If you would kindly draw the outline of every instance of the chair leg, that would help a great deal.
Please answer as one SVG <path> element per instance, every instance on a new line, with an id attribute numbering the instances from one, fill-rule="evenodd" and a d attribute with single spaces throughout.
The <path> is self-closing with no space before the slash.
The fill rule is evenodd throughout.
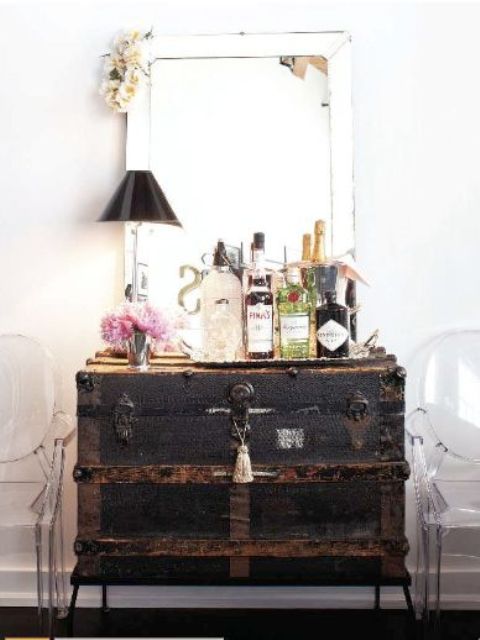
<path id="1" fill-rule="evenodd" d="M 413 640 L 415 640 L 416 636 L 416 615 L 410 592 L 408 585 L 403 585 L 403 590 L 407 606 L 408 618 L 408 623 L 411 631 L 410 635 Z"/>
<path id="2" fill-rule="evenodd" d="M 79 586 L 78 584 L 74 584 L 73 590 L 68 612 L 68 628 L 67 632 L 69 637 L 73 637 L 74 625 L 74 619 L 76 603 L 78 594 Z"/>
<path id="3" fill-rule="evenodd" d="M 380 585 L 376 584 L 378 585 L 375 585 L 375 600 L 374 609 L 377 611 L 381 610 L 380 609 Z"/>
<path id="4" fill-rule="evenodd" d="M 430 602 L 430 589 L 429 585 L 430 581 L 430 528 L 426 527 L 424 531 L 423 549 L 424 561 L 424 573 L 423 596 L 423 637 L 428 639 L 429 630 L 430 612 L 429 614 Z"/>
<path id="5" fill-rule="evenodd" d="M 107 585 L 103 583 L 102 588 L 102 611 L 103 613 L 107 613 L 111 610 L 108 606 L 107 589 Z"/>
<path id="6" fill-rule="evenodd" d="M 37 524 L 35 528 L 35 541 L 36 559 L 37 581 L 37 606 L 39 629 L 41 632 L 43 629 L 43 578 L 42 573 L 43 569 L 42 552 L 42 540 L 41 525 Z"/>
<path id="7" fill-rule="evenodd" d="M 51 523 L 48 528 L 49 535 L 48 544 L 48 631 L 50 640 L 53 640 L 54 636 L 54 604 L 55 582 L 55 530 L 54 523 Z"/>
<path id="8" fill-rule="evenodd" d="M 423 603 L 422 592 L 423 588 L 422 575 L 422 557 L 422 547 L 424 543 L 424 533 L 420 524 L 418 522 L 417 529 L 417 542 L 414 574 L 413 579 L 413 589 L 414 597 L 413 597 L 416 619 L 421 619 L 423 614 Z M 425 579 L 425 575 L 423 572 L 423 580 Z"/>
<path id="9" fill-rule="evenodd" d="M 57 528 L 58 526 L 58 549 L 55 558 L 55 562 L 56 570 L 55 574 L 56 584 L 55 582 L 57 601 L 57 619 L 65 619 L 68 615 L 68 609 L 66 599 L 65 576 L 64 543 L 63 514 L 63 503 L 62 498 L 60 498 Z"/>
<path id="10" fill-rule="evenodd" d="M 436 531 L 435 558 L 435 600 L 434 623 L 434 638 L 439 639 L 441 635 L 441 574 L 442 552 L 443 533 L 441 528 L 437 527 Z"/>

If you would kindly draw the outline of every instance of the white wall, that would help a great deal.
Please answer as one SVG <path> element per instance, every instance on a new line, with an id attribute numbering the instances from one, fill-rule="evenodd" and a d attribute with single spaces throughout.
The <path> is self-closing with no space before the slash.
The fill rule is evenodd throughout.
<path id="1" fill-rule="evenodd" d="M 0 110 L 0 302 L 0 332 L 23 332 L 37 336 L 51 348 L 63 373 L 63 404 L 74 412 L 74 372 L 100 344 L 97 329 L 99 318 L 122 294 L 121 229 L 94 222 L 123 172 L 124 124 L 122 117 L 109 114 L 97 94 L 101 55 L 117 30 L 125 26 L 154 26 L 157 34 L 172 33 L 349 29 L 353 36 L 353 73 L 357 231 L 358 258 L 372 280 L 372 289 L 359 292 L 364 304 L 361 321 L 361 333 L 380 327 L 383 342 L 406 366 L 418 342 L 446 327 L 480 324 L 479 278 L 474 268 L 478 254 L 480 187 L 478 164 L 480 96 L 477 74 L 480 46 L 477 35 L 480 5 L 416 5 L 342 4 L 334 6 L 292 0 L 281 2 L 206 2 L 28 3 L 0 4 L 2 76 Z M 0 604 L 32 602 L 27 580 L 33 567 L 30 557 L 19 553 L 0 565 Z M 451 574 L 449 604 L 476 604 L 474 594 L 456 582 L 457 574 Z M 318 605 L 316 592 L 283 590 L 281 602 Z M 75 515 L 74 492 L 70 478 L 67 487 L 69 536 L 73 536 Z M 184 603 L 199 603 L 218 592 L 202 592 L 192 600 L 192 591 L 181 591 Z M 125 603 L 144 594 L 133 591 L 116 601 Z M 271 593 L 265 591 L 259 605 L 270 601 Z M 328 604 L 341 601 L 326 591 Z M 353 603 L 371 603 L 362 596 Z M 93 591 L 84 589 L 85 603 Z"/>

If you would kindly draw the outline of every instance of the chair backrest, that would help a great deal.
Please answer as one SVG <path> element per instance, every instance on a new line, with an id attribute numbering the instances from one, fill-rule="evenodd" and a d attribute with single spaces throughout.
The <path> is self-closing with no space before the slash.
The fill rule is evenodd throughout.
<path id="1" fill-rule="evenodd" d="M 36 340 L 18 335 L 0 335 L 0 462 L 12 462 L 23 458 L 34 452 L 44 441 L 51 425 L 55 407 L 55 377 L 52 357 Z"/>
<path id="2" fill-rule="evenodd" d="M 413 359 L 408 389 L 411 406 L 419 408 L 424 416 L 416 423 L 428 427 L 434 440 L 443 444 L 450 455 L 468 461 L 480 462 L 480 330 L 473 329 L 446 332 L 437 336 L 420 348 Z"/>

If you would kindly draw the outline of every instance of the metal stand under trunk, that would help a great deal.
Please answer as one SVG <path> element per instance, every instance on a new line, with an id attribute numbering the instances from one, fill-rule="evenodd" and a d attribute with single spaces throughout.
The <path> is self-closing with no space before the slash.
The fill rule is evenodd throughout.
<path id="1" fill-rule="evenodd" d="M 71 582 L 73 589 L 68 616 L 68 635 L 72 638 L 74 631 L 74 620 L 77 597 L 80 586 L 102 586 L 102 610 L 106 615 L 110 610 L 108 603 L 108 586 L 166 586 L 171 585 L 196 586 L 200 584 L 211 586 L 220 586 L 224 585 L 233 586 L 243 585 L 247 586 L 253 582 L 247 580 L 227 581 L 216 580 L 211 582 L 180 579 L 173 580 L 144 578 L 113 578 L 85 577 L 80 575 L 74 570 L 71 577 Z M 309 586 L 351 586 L 374 587 L 374 610 L 378 612 L 381 610 L 380 601 L 381 587 L 390 587 L 395 586 L 402 587 L 405 599 L 409 624 L 409 636 L 412 640 L 416 639 L 416 617 L 410 592 L 411 578 L 407 572 L 404 577 L 370 582 L 362 580 L 357 583 L 350 581 L 348 583 L 333 579 L 329 581 L 325 580 L 314 583 L 309 582 Z M 295 583 L 290 584 L 284 583 L 280 586 L 305 586 L 305 583 Z M 272 582 L 266 581 L 263 586 L 275 586 Z M 255 586 L 262 586 L 260 582 L 255 582 Z"/>

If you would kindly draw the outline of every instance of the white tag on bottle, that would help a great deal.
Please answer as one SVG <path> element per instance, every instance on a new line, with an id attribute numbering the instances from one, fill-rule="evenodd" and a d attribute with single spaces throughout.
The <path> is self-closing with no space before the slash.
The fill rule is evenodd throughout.
<path id="1" fill-rule="evenodd" d="M 286 346 L 291 342 L 309 340 L 309 314 L 291 314 L 289 315 L 280 315 L 280 330 L 281 344 Z"/>
<path id="2" fill-rule="evenodd" d="M 321 345 L 330 351 L 334 351 L 340 347 L 346 340 L 349 336 L 348 330 L 334 320 L 328 320 L 317 332 L 317 338 Z"/>
<path id="3" fill-rule="evenodd" d="M 273 310 L 272 305 L 266 305 L 259 303 L 255 305 L 247 306 L 246 312 L 247 320 L 247 332 L 248 352 L 254 352 L 263 353 L 272 351 L 273 347 Z"/>

